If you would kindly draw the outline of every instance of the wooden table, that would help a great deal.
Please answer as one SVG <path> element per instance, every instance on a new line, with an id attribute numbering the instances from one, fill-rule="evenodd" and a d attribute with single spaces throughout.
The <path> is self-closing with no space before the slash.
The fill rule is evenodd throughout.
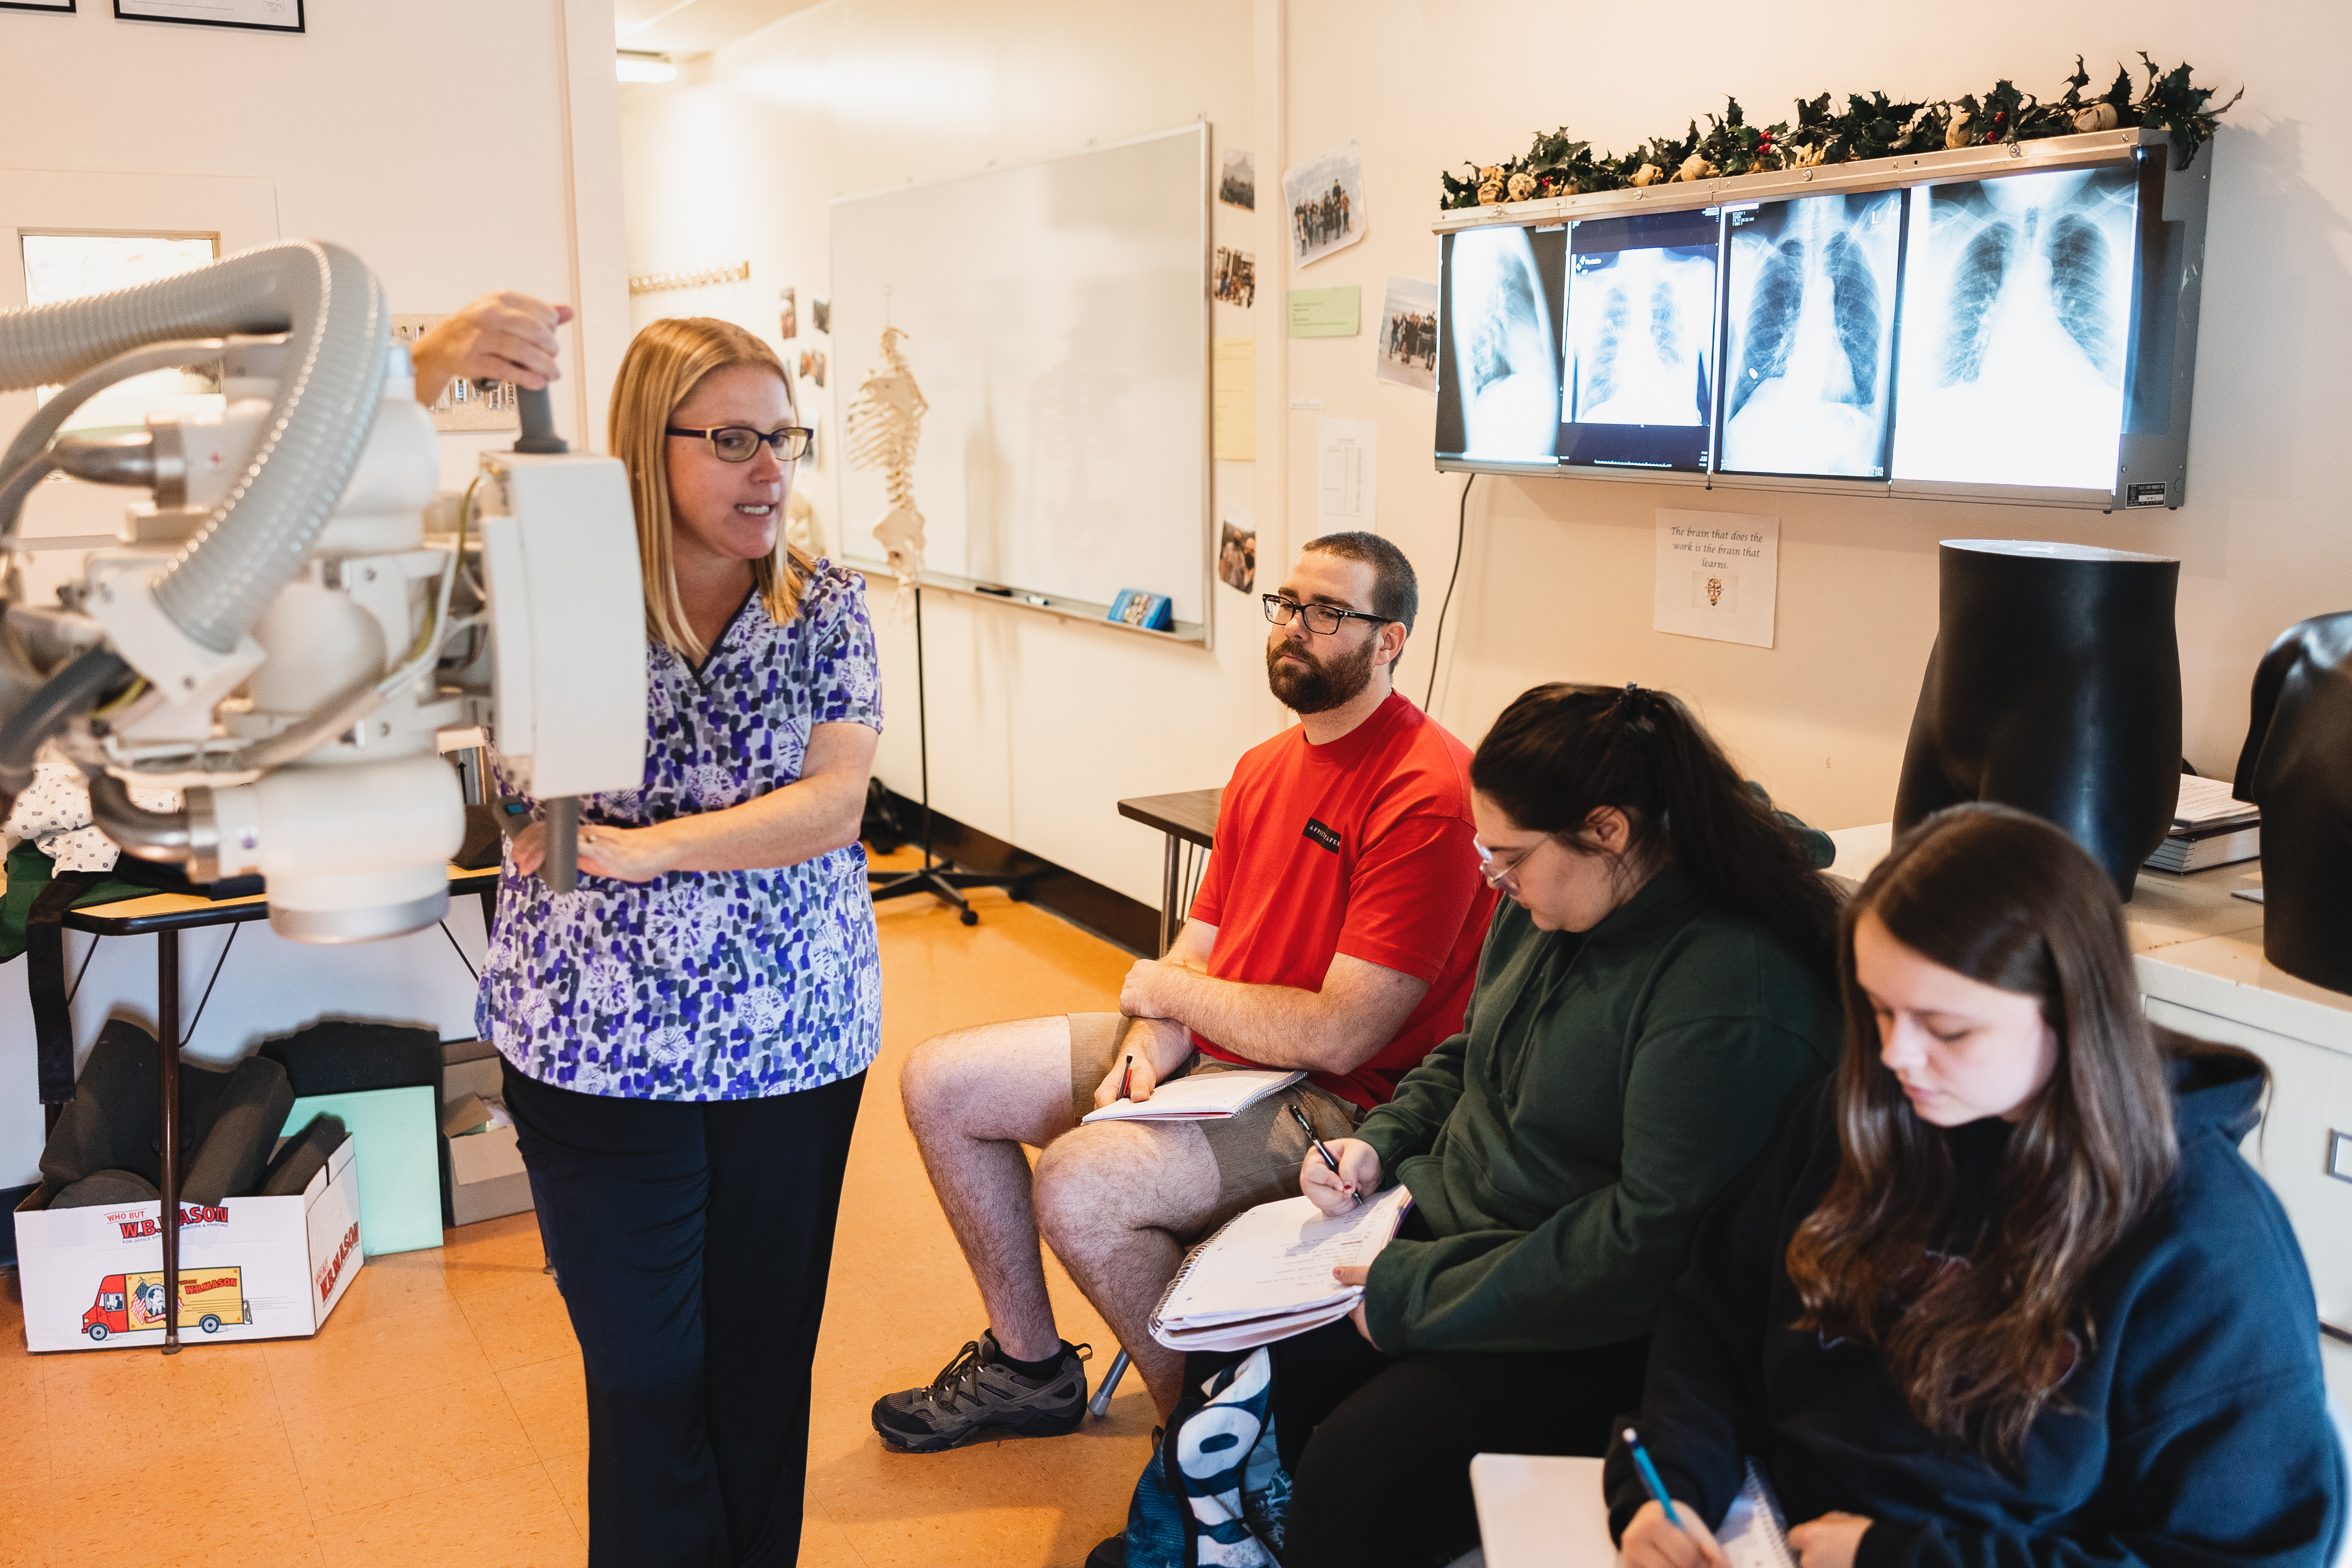
<path id="1" fill-rule="evenodd" d="M 1120 800 L 1117 803 L 1119 815 L 1162 831 L 1166 837 L 1159 952 L 1168 952 L 1186 913 L 1178 905 L 1182 894 L 1180 870 L 1181 847 L 1188 843 L 1212 851 L 1222 789 L 1217 787 Z"/>
<path id="2" fill-rule="evenodd" d="M 70 910 L 60 923 L 96 937 L 153 934 L 157 938 L 158 985 L 157 1028 L 160 1065 L 160 1187 L 163 1289 L 166 1307 L 163 1353 L 174 1355 L 180 1349 L 178 1328 L 179 1137 L 177 1088 L 179 1063 L 179 934 L 184 931 L 244 923 L 268 918 L 267 895 L 259 894 L 215 901 L 196 895 L 165 892 Z M 453 865 L 448 868 L 450 893 L 477 893 L 483 899 L 486 936 L 490 929 L 499 868 L 467 870 Z"/>

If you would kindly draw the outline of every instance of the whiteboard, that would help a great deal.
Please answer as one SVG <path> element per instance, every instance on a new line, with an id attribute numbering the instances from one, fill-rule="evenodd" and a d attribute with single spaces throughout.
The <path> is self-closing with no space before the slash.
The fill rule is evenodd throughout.
<path id="1" fill-rule="evenodd" d="M 901 346 L 928 405 L 914 479 L 916 504 L 926 519 L 926 580 L 959 588 L 982 583 L 1013 588 L 1016 607 L 1041 597 L 1062 614 L 1098 614 L 1126 587 L 1169 595 L 1181 632 L 1200 637 L 1213 568 L 1209 474 L 1209 128 L 1203 123 L 1078 153 L 934 184 L 836 200 L 832 206 L 831 330 L 835 410 L 845 413 L 865 377 L 882 367 L 878 340 L 887 324 L 908 334 Z M 887 510 L 881 472 L 844 467 L 840 481 L 843 554 L 865 563 L 882 560 L 869 530 Z"/>

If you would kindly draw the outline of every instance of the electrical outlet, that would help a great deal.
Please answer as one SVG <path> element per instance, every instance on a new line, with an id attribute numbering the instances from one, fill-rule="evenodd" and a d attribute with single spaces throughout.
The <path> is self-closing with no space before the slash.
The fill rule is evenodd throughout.
<path id="1" fill-rule="evenodd" d="M 2352 1132 L 2331 1131 L 2326 1168 L 2327 1173 L 2340 1180 L 2352 1182 Z"/>
<path id="2" fill-rule="evenodd" d="M 430 409 L 436 430 L 481 431 L 516 430 L 520 427 L 515 387 L 503 382 L 486 392 L 461 379 L 453 383 Z M 393 314 L 394 338 L 404 342 L 414 342 L 445 318 L 441 314 Z"/>

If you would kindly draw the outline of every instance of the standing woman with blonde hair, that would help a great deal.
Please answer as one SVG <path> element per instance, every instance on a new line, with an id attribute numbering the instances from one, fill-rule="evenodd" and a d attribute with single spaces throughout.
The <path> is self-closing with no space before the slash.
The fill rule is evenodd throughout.
<path id="1" fill-rule="evenodd" d="M 541 827 L 512 842 L 478 1005 L 478 1026 L 504 1056 L 506 1094 L 583 1363 L 589 1425 L 590 1562 L 595 1565 L 790 1563 L 798 1555 L 811 1372 L 851 1130 L 878 1036 L 879 959 L 858 826 L 881 717 L 877 661 L 859 578 L 785 545 L 779 531 L 795 461 L 808 447 L 782 365 L 764 342 L 730 322 L 688 318 L 653 322 L 629 346 L 613 393 L 609 443 L 629 472 L 644 574 L 650 730 L 643 785 L 582 800 L 578 891 L 556 896 L 534 875 L 544 852 Z"/>

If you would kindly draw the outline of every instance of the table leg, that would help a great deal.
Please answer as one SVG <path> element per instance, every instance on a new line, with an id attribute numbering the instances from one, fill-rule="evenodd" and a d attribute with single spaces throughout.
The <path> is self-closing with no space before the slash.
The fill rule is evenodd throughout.
<path id="1" fill-rule="evenodd" d="M 1166 835 L 1163 879 L 1163 893 L 1159 932 L 1159 956 L 1164 956 L 1172 947 L 1180 919 L 1177 905 L 1181 894 L 1181 842 L 1174 833 Z"/>
<path id="2" fill-rule="evenodd" d="M 179 938 L 176 930 L 158 931 L 158 1030 L 161 1065 L 160 1084 L 161 1231 L 165 1317 L 163 1354 L 179 1352 L 179 1124 L 177 1086 L 179 1064 Z"/>

